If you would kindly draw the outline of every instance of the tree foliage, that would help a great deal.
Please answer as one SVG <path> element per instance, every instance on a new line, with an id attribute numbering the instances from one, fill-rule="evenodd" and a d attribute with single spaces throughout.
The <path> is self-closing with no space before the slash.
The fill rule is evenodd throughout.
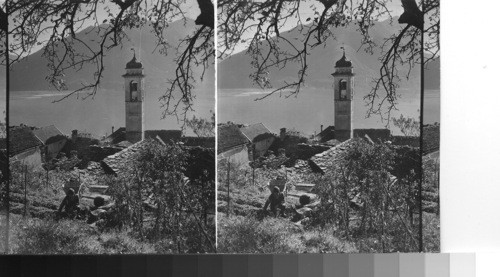
<path id="1" fill-rule="evenodd" d="M 189 252 L 205 252 L 214 251 L 214 230 L 208 222 L 204 222 L 200 216 L 205 208 L 201 199 L 202 188 L 186 181 L 184 173 L 186 165 L 187 153 L 178 146 L 174 145 L 163 146 L 154 141 L 149 140 L 139 154 L 135 162 L 130 165 L 125 175 L 121 176 L 110 185 L 111 193 L 115 199 L 120 216 L 142 236 L 154 240 L 167 239 L 171 240 L 170 250 L 180 253 Z M 188 243 L 196 241 L 195 245 Z"/>
<path id="2" fill-rule="evenodd" d="M 169 49 L 174 48 L 176 66 L 174 76 L 167 79 L 168 85 L 161 99 L 165 115 L 173 114 L 186 116 L 187 112 L 192 109 L 194 97 L 193 89 L 197 79 L 203 79 L 206 69 L 213 63 L 215 54 L 213 25 L 214 17 L 212 0 L 197 0 L 200 13 L 195 22 L 197 26 L 193 33 L 186 35 L 178 45 L 170 45 L 165 36 L 170 23 L 176 20 L 187 20 L 188 7 L 187 0 L 113 0 L 109 1 L 99 0 L 57 0 L 53 1 L 37 0 L 8 0 L 6 4 L 9 21 L 8 34 L 10 38 L 9 53 L 13 56 L 12 65 L 42 45 L 43 56 L 48 60 L 49 73 L 46 78 L 52 86 L 59 90 L 65 90 L 65 72 L 70 69 L 80 69 L 87 64 L 94 65 L 93 80 L 82 84 L 80 88 L 66 94 L 61 100 L 77 92 L 86 92 L 90 96 L 94 96 L 98 91 L 105 70 L 104 57 L 110 49 L 119 47 L 127 38 L 125 30 L 138 29 L 150 24 L 157 40 L 155 50 L 166 55 Z M 82 40 L 76 34 L 90 26 L 98 35 L 94 45 Z M 201 76 L 196 76 L 193 70 L 196 66 L 203 68 Z"/>
<path id="3" fill-rule="evenodd" d="M 288 96 L 298 94 L 305 84 L 309 66 L 308 55 L 316 48 L 324 47 L 330 40 L 335 38 L 337 28 L 351 24 L 356 25 L 358 31 L 362 36 L 362 47 L 368 52 L 373 53 L 376 48 L 380 48 L 382 55 L 380 59 L 381 64 L 378 77 L 373 80 L 373 88 L 365 97 L 368 107 L 368 115 L 377 114 L 386 119 L 390 119 L 390 111 L 396 108 L 397 100 L 399 96 L 397 90 L 401 72 L 398 72 L 397 65 L 404 64 L 408 69 L 407 78 L 415 65 L 421 62 L 422 31 L 426 32 L 426 40 L 423 51 L 433 54 L 424 61 L 428 62 L 437 57 L 439 50 L 439 0 L 425 0 L 418 3 L 414 0 L 401 0 L 404 10 L 398 22 L 404 26 L 398 32 L 385 39 L 381 45 L 377 45 L 371 38 L 371 29 L 378 20 L 388 18 L 392 21 L 396 15 L 391 12 L 388 0 L 359 0 L 355 1 L 335 0 L 294 1 L 283 0 L 261 1 L 238 1 L 218 0 L 218 57 L 223 59 L 232 54 L 240 44 L 248 44 L 247 52 L 252 58 L 253 71 L 250 78 L 262 88 L 271 89 L 272 85 L 268 76 L 271 68 L 282 68 L 291 63 L 298 67 L 296 78 L 291 82 L 284 82 L 259 100 L 276 93 L 284 93 Z M 296 25 L 300 36 L 290 40 L 281 34 L 281 30 L 288 25 Z M 424 27 L 424 17 L 427 21 Z"/>
<path id="4" fill-rule="evenodd" d="M 214 137 L 215 135 L 215 114 L 212 110 L 211 112 L 211 116 L 209 120 L 204 118 L 200 118 L 193 115 L 192 119 L 186 119 L 185 122 L 188 128 L 189 128 L 194 132 L 196 136 L 201 137 Z"/>
<path id="5" fill-rule="evenodd" d="M 378 238 L 377 243 L 367 243 L 360 250 L 377 252 L 416 251 L 418 247 L 416 232 L 413 222 L 417 195 L 418 173 L 416 169 L 420 163 L 405 164 L 406 172 L 400 172 L 403 166 L 399 166 L 411 153 L 399 151 L 385 144 L 370 144 L 362 140 L 356 140 L 348 149 L 345 155 L 328 173 L 319 180 L 318 194 L 321 199 L 319 210 L 314 217 L 313 224 L 335 224 L 345 237 L 361 242 L 367 238 Z"/>
<path id="6" fill-rule="evenodd" d="M 420 136 L 420 121 L 410 117 L 406 117 L 402 115 L 401 114 L 399 118 L 392 118 L 392 121 L 395 126 L 400 129 L 404 136 Z"/>

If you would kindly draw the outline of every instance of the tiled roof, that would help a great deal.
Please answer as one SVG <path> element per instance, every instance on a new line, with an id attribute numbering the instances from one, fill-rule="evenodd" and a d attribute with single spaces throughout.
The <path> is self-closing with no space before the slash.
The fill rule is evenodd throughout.
<path id="1" fill-rule="evenodd" d="M 266 134 L 272 134 L 270 130 L 265 127 L 263 123 L 258 123 L 246 127 L 242 127 L 240 128 L 241 132 L 245 135 L 250 142 L 254 142 L 255 139 L 260 136 Z"/>
<path id="2" fill-rule="evenodd" d="M 350 139 L 340 143 L 340 144 L 329 149 L 312 157 L 310 160 L 313 166 L 313 169 L 319 170 L 322 173 L 326 173 L 332 168 L 334 164 L 338 163 L 340 160 L 344 158 L 347 152 L 346 150 L 354 144 L 354 140 Z"/>
<path id="3" fill-rule="evenodd" d="M 132 143 L 128 141 L 125 140 L 120 142 L 116 144 L 115 145 L 115 146 L 123 148 L 126 148 L 132 145 L 134 143 Z"/>
<path id="4" fill-rule="evenodd" d="M 302 160 L 297 160 L 293 168 L 287 169 L 288 170 L 292 171 L 298 174 L 303 174 L 305 175 L 313 173 L 309 164 L 308 161 Z"/>
<path id="5" fill-rule="evenodd" d="M 403 146 L 404 145 L 414 147 L 420 147 L 420 137 L 418 136 L 392 136 L 391 139 L 390 139 L 393 145 L 399 145 Z"/>
<path id="6" fill-rule="evenodd" d="M 389 129 L 354 129 L 353 131 L 353 135 L 354 137 L 365 138 L 365 134 L 366 135 L 375 143 L 387 141 L 390 137 L 391 134 Z"/>
<path id="7" fill-rule="evenodd" d="M 185 146 L 197 146 L 207 148 L 215 148 L 215 137 L 183 137 L 182 140 Z"/>
<path id="8" fill-rule="evenodd" d="M 181 138 L 182 134 L 182 130 L 146 130 L 144 133 L 144 138 L 160 139 L 163 143 L 178 142 Z M 112 144 L 118 144 L 126 141 L 126 127 L 121 127 L 106 138 L 106 141 Z"/>
<path id="9" fill-rule="evenodd" d="M 64 137 L 63 133 L 56 127 L 53 125 L 49 125 L 51 126 L 48 126 L 33 130 L 34 135 L 39 139 L 42 143 L 47 144 L 47 142 L 50 138 L 57 137 L 57 136 Z"/>
<path id="10" fill-rule="evenodd" d="M 10 131 L 9 136 L 10 156 L 12 156 L 23 152 L 29 149 L 43 145 L 42 143 L 34 134 L 30 127 L 23 126 L 18 127 L 12 127 Z"/>
<path id="11" fill-rule="evenodd" d="M 177 142 L 181 140 L 182 132 L 181 130 L 146 130 L 144 136 L 145 139 L 150 138 L 154 139 L 158 139 L 158 138 L 163 142 L 167 144 L 173 142 Z"/>
<path id="12" fill-rule="evenodd" d="M 146 147 L 146 140 L 142 140 L 121 151 L 107 157 L 102 161 L 103 168 L 108 171 L 110 171 L 115 174 L 119 175 L 125 171 L 131 161 L 135 160 L 136 156 L 138 152 Z"/>
<path id="13" fill-rule="evenodd" d="M 321 142 L 325 142 L 331 140 L 335 138 L 335 127 L 333 126 L 329 126 L 326 128 L 317 135 Z"/>
<path id="14" fill-rule="evenodd" d="M 218 150 L 218 154 L 222 153 L 234 147 L 241 145 L 245 145 L 248 141 L 247 139 L 236 125 L 232 124 L 222 125 L 218 126 L 218 136 L 217 140 Z"/>
<path id="15" fill-rule="evenodd" d="M 116 130 L 116 131 L 109 135 L 106 139 L 106 141 L 112 144 L 116 144 L 126 140 L 126 131 L 125 127 L 121 127 Z"/>
<path id="16" fill-rule="evenodd" d="M 104 174 L 105 172 L 102 167 L 100 163 L 92 161 L 90 161 L 86 169 L 85 170 L 86 173 L 90 173 L 88 174 L 94 176 L 99 176 Z"/>

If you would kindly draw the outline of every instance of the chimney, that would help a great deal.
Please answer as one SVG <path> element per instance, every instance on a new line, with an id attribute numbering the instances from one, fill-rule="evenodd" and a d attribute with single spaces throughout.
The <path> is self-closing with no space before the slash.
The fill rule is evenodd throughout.
<path id="1" fill-rule="evenodd" d="M 112 126 L 112 130 L 111 134 L 115 133 L 114 132 L 114 126 Z"/>
<path id="2" fill-rule="evenodd" d="M 323 132 L 323 125 L 321 125 L 320 128 L 320 132 Z"/>
<path id="3" fill-rule="evenodd" d="M 282 142 L 285 138 L 286 134 L 286 128 L 281 128 L 280 131 L 280 139 Z"/>

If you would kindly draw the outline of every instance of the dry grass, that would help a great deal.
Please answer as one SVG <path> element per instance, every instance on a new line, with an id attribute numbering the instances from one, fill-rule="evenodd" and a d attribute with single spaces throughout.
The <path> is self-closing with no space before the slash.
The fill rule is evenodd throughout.
<path id="1" fill-rule="evenodd" d="M 266 218 L 260 221 L 252 217 L 232 216 L 228 217 L 223 214 L 219 214 L 218 218 L 219 222 L 218 249 L 219 253 L 354 253 L 358 250 L 350 243 L 337 238 L 333 234 L 333 229 L 329 228 L 306 230 L 285 219 L 279 218 Z"/>
<path id="2" fill-rule="evenodd" d="M 56 221 L 50 220 L 42 220 L 35 218 L 23 219 L 15 215 L 12 221 L 11 236 L 11 252 L 17 254 L 124 254 L 147 253 L 157 253 L 154 245 L 137 239 L 127 230 L 118 231 L 114 230 L 110 232 L 102 233 L 97 231 L 84 222 L 67 220 Z"/>

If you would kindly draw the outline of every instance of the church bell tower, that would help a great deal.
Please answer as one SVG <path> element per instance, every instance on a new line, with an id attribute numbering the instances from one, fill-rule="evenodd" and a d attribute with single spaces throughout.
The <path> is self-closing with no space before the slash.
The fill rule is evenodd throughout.
<path id="1" fill-rule="evenodd" d="M 334 78 L 334 94 L 335 116 L 334 120 L 335 134 L 335 139 L 342 141 L 348 140 L 353 137 L 352 122 L 353 81 L 354 76 L 352 62 L 347 60 L 344 47 L 342 47 L 343 51 L 343 57 L 335 63 L 335 71 L 332 75 Z"/>
<path id="2" fill-rule="evenodd" d="M 132 143 L 140 141 L 144 138 L 143 135 L 143 80 L 144 76 L 142 63 L 136 60 L 135 52 L 134 50 L 134 55 L 131 61 L 126 64 L 126 72 L 123 76 L 124 78 L 125 86 L 126 126 L 125 124 L 126 132 L 126 140 Z"/>

